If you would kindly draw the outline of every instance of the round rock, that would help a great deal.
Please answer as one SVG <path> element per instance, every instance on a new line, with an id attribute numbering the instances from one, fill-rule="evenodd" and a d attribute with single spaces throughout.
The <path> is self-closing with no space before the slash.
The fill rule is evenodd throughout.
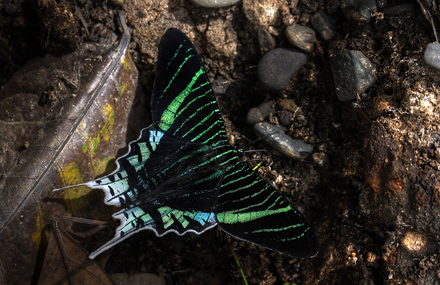
<path id="1" fill-rule="evenodd" d="M 5 7 L 5 11 L 8 15 L 12 16 L 17 12 L 17 8 L 14 4 L 10 3 L 7 3 Z"/>
<path id="2" fill-rule="evenodd" d="M 349 19 L 353 20 L 357 22 L 363 22 L 367 21 L 372 18 L 372 13 L 369 11 L 377 10 L 376 0 L 341 0 L 341 8 L 345 16 Z"/>
<path id="3" fill-rule="evenodd" d="M 324 40 L 330 40 L 335 35 L 334 26 L 334 22 L 331 17 L 326 14 L 322 9 L 311 16 L 310 21 L 313 27 L 319 34 Z"/>
<path id="4" fill-rule="evenodd" d="M 440 44 L 436 43 L 431 43 L 427 45 L 427 46 L 424 53 L 424 59 L 425 63 L 438 70 L 440 70 Z"/>
<path id="5" fill-rule="evenodd" d="M 266 28 L 259 28 L 258 31 L 258 38 L 260 49 L 260 51 L 263 53 L 261 54 L 266 53 L 271 50 L 275 48 L 276 43 L 274 38 Z"/>
<path id="6" fill-rule="evenodd" d="M 199 6 L 207 8 L 218 8 L 230 6 L 235 4 L 241 0 L 192 0 L 193 3 Z"/>
<path id="7" fill-rule="evenodd" d="M 147 285 L 153 284 L 158 285 L 166 285 L 166 280 L 161 276 L 156 275 L 151 273 L 139 273 L 132 275 L 131 275 L 124 273 L 116 273 L 111 275 L 112 280 L 113 280 L 116 285 L 138 285 L 142 284 Z"/>
<path id="8" fill-rule="evenodd" d="M 285 34 L 289 43 L 296 47 L 297 47 L 304 51 L 309 53 L 313 50 L 314 44 L 316 40 L 316 35 L 314 30 L 308 27 L 303 26 L 299 25 L 291 25 L 286 28 L 285 33 Z"/>
<path id="9" fill-rule="evenodd" d="M 302 141 L 293 139 L 282 132 L 286 128 L 279 126 L 274 125 L 266 122 L 261 122 L 254 125 L 254 133 L 264 141 L 279 151 L 283 154 L 291 159 L 297 160 L 301 160 L 305 158 L 313 152 L 313 145 L 308 144 Z"/>
<path id="10" fill-rule="evenodd" d="M 307 57 L 305 53 L 297 49 L 289 48 L 277 48 L 265 54 L 258 64 L 258 76 L 261 83 L 272 91 L 280 91 L 285 89 L 294 75 L 300 70 L 307 61 Z"/>
<path id="11" fill-rule="evenodd" d="M 246 120 L 248 124 L 253 125 L 259 122 L 261 122 L 271 113 L 275 114 L 274 113 L 276 112 L 276 108 L 274 106 L 274 102 L 272 101 L 267 101 L 262 103 L 257 107 L 252 108 L 248 111 Z"/>
<path id="12" fill-rule="evenodd" d="M 332 73 L 337 95 L 340 101 L 348 101 L 354 99 L 358 93 L 364 92 L 366 90 L 375 82 L 374 69 L 370 60 L 359 51 L 351 50 L 350 51 L 340 54 L 330 59 L 330 68 Z"/>

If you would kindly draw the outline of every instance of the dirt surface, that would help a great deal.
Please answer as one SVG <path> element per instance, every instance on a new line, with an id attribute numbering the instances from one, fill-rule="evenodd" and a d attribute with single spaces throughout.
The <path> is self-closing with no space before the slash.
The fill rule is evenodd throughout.
<path id="1" fill-rule="evenodd" d="M 151 232 L 141 232 L 116 246 L 106 265 L 108 273 L 124 272 L 128 273 L 149 272 L 163 276 L 169 284 L 244 284 L 236 259 L 239 261 L 248 282 L 252 284 L 385 284 L 438 284 L 440 280 L 439 244 L 440 218 L 440 141 L 439 136 L 440 110 L 439 73 L 423 63 L 424 47 L 435 39 L 430 25 L 415 0 L 412 12 L 396 16 L 386 16 L 379 11 L 369 22 L 355 23 L 345 18 L 337 1 L 305 1 L 271 0 L 259 5 L 257 0 L 242 1 L 231 7 L 216 9 L 199 8 L 189 1 L 127 1 L 121 9 L 114 1 L 94 1 L 40 0 L 36 1 L 0 0 L 0 84 L 4 84 L 29 59 L 49 53 L 55 56 L 71 52 L 83 42 L 92 41 L 106 43 L 114 41 L 119 35 L 115 18 L 118 9 L 125 10 L 128 26 L 132 29 L 131 56 L 140 72 L 140 81 L 149 97 L 152 88 L 158 44 L 167 27 L 177 27 L 187 34 L 197 46 L 215 89 L 231 142 L 237 147 L 268 150 L 248 156 L 253 163 L 264 162 L 257 171 L 267 180 L 271 182 L 300 209 L 314 226 L 320 243 L 320 253 L 314 259 L 298 260 L 235 239 L 214 228 L 200 236 L 189 234 L 181 237 L 171 234 L 159 239 Z M 289 46 L 284 34 L 285 26 L 295 23 L 310 26 L 309 19 L 312 14 L 323 9 L 336 21 L 336 36 L 327 42 L 319 38 L 306 64 L 283 93 L 269 92 L 257 82 L 257 64 L 270 45 L 259 40 L 259 28 L 268 31 L 276 41 L 275 47 Z M 291 161 L 261 142 L 249 143 L 255 140 L 251 127 L 245 123 L 247 110 L 269 99 L 278 100 L 282 98 L 292 98 L 312 124 L 293 123 L 287 134 L 315 145 L 314 154 L 303 161 Z M 377 82 L 368 91 L 351 102 L 340 102 L 336 96 L 328 63 L 329 57 L 350 49 L 359 50 L 372 61 L 376 69 Z M 434 5 L 430 10 L 436 23 L 440 14 Z M 11 14 L 5 4 L 14 4 L 16 11 Z M 279 122 L 278 114 L 272 114 L 270 121 Z"/>

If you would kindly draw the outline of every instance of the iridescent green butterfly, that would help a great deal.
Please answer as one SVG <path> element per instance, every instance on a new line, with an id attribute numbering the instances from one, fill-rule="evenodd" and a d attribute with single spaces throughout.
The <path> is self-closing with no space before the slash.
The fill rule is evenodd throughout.
<path id="1" fill-rule="evenodd" d="M 128 153 L 117 160 L 117 169 L 109 175 L 83 184 L 91 188 L 104 190 L 106 204 L 123 208 L 112 216 L 121 221 L 114 238 L 91 254 L 92 258 L 141 230 L 150 229 L 160 236 L 172 232 L 182 235 L 188 232 L 201 233 L 217 225 L 224 231 L 232 236 L 291 256 L 304 258 L 315 256 L 318 250 L 317 241 L 313 230 L 303 217 L 292 204 L 240 160 L 243 151 L 228 145 L 223 120 L 213 91 L 199 55 L 190 40 L 179 30 L 170 28 L 162 39 L 159 47 L 158 64 L 152 98 L 153 124 L 142 130 L 139 139 L 130 143 Z"/>

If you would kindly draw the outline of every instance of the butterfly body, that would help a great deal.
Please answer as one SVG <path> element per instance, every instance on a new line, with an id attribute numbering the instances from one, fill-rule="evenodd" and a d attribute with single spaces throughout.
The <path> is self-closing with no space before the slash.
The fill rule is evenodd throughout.
<path id="1" fill-rule="evenodd" d="M 316 255 L 318 248 L 313 230 L 290 202 L 240 160 L 242 151 L 230 145 L 227 141 L 223 120 L 213 91 L 199 56 L 192 43 L 183 33 L 176 29 L 169 29 L 162 39 L 159 49 L 158 64 L 153 91 L 152 104 L 153 124 L 142 130 L 138 139 L 130 143 L 128 153 L 117 160 L 117 169 L 107 176 L 85 183 L 88 187 L 104 190 L 106 204 L 123 208 L 112 216 L 121 221 L 114 238 L 89 256 L 92 258 L 138 231 L 147 229 L 153 230 L 159 237 L 171 231 L 181 235 L 188 232 L 201 233 L 217 225 L 230 235 L 296 257 L 310 257 Z"/>

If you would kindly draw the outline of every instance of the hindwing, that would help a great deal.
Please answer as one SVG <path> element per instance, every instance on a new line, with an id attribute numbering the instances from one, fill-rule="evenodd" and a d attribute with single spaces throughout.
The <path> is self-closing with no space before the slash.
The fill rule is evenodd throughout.
<path id="1" fill-rule="evenodd" d="M 302 215 L 289 201 L 259 176 L 245 165 L 239 162 L 227 170 L 220 188 L 215 209 L 217 220 L 222 230 L 233 236 L 291 256 L 303 258 L 315 256 L 319 250 L 314 231 Z"/>

